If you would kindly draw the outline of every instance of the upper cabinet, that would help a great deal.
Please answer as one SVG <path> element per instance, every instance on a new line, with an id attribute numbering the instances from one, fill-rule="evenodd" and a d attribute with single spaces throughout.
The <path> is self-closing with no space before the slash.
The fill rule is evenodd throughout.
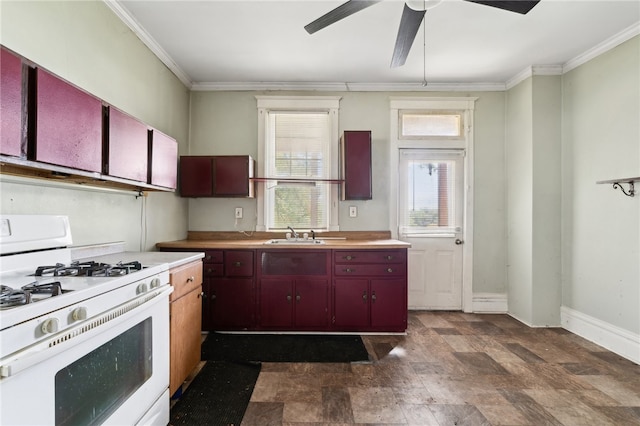
<path id="1" fill-rule="evenodd" d="M 149 133 L 150 164 L 149 183 L 152 185 L 175 189 L 177 180 L 177 155 L 178 151 L 177 142 L 172 138 L 153 128 Z"/>
<path id="2" fill-rule="evenodd" d="M 0 66 L 0 114 L 1 118 L 0 139 L 0 153 L 13 156 L 23 156 L 22 143 L 22 62 L 20 58 L 3 48 L 1 49 Z"/>
<path id="3" fill-rule="evenodd" d="M 147 180 L 148 170 L 148 126 L 134 118 L 113 107 L 104 107 L 106 121 L 105 128 L 105 145 L 107 152 L 107 161 L 104 166 L 104 173 L 113 176 L 143 182 Z"/>
<path id="4" fill-rule="evenodd" d="M 371 131 L 345 131 L 341 140 L 342 176 L 344 180 L 342 186 L 342 196 L 343 200 L 368 200 L 372 199 L 372 182 L 371 159 Z"/>
<path id="5" fill-rule="evenodd" d="M 177 187 L 178 145 L 175 140 L 102 100 L 45 70 L 0 45 L 1 94 L 0 99 L 1 128 L 0 137 L 0 173 L 112 188 L 140 191 L 150 190 L 173 191 Z"/>
<path id="6" fill-rule="evenodd" d="M 30 114 L 30 124 L 35 126 L 31 135 L 33 139 L 33 160 L 83 170 L 100 173 L 102 169 L 102 104 L 101 100 L 77 88 L 57 77 L 37 67 L 34 72 L 36 80 L 35 89 L 35 107 Z"/>
<path id="7" fill-rule="evenodd" d="M 254 174 L 254 161 L 251 156 L 180 156 L 180 196 L 185 197 L 254 197 L 254 184 L 251 179 Z"/>

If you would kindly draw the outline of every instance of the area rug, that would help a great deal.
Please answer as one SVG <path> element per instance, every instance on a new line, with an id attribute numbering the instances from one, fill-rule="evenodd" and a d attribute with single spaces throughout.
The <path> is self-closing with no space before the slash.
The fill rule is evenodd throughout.
<path id="1" fill-rule="evenodd" d="M 210 333 L 202 345 L 202 360 L 260 362 L 304 362 L 319 363 L 328 362 L 343 363 L 365 361 L 369 361 L 369 356 L 360 336 L 354 335 L 314 335 L 272 334 L 238 334 Z"/>
<path id="2" fill-rule="evenodd" d="M 343 363 L 369 361 L 369 356 L 360 336 L 328 335 L 291 335 L 210 333 L 202 344 L 202 360 L 208 361 L 171 410 L 170 426 L 190 425 L 235 426 L 240 425 L 248 404 L 261 368 L 261 362 L 308 362 L 317 363 L 328 362 Z"/>

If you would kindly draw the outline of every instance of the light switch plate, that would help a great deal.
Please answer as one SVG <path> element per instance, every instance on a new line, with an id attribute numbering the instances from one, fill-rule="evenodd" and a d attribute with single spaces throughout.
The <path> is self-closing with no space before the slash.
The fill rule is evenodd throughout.
<path id="1" fill-rule="evenodd" d="M 357 207 L 355 206 L 350 206 L 349 209 L 349 217 L 353 218 L 357 217 Z"/>
<path id="2" fill-rule="evenodd" d="M 240 206 L 239 208 L 235 208 L 235 218 L 238 219 L 242 219 L 243 215 L 243 210 Z"/>

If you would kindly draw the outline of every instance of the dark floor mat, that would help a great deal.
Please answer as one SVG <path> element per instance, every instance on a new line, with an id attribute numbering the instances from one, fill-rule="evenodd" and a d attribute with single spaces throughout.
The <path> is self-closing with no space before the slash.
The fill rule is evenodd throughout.
<path id="1" fill-rule="evenodd" d="M 277 334 L 236 334 L 210 333 L 202 344 L 202 360 L 215 360 L 257 362 L 311 362 L 315 363 L 328 362 L 348 362 L 369 361 L 369 356 L 360 336 L 354 335 L 299 335 Z"/>
<path id="2" fill-rule="evenodd" d="M 260 363 L 238 363 L 222 361 L 208 361 L 203 368 L 171 410 L 170 426 L 189 425 L 225 426 L 234 425 L 240 425 L 248 404 L 261 368 Z"/>

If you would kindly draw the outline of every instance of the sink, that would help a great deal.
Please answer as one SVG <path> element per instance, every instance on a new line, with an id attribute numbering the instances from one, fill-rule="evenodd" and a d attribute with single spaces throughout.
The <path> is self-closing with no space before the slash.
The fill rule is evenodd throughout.
<path id="1" fill-rule="evenodd" d="M 317 240 L 311 239 L 306 240 L 302 239 L 272 239 L 265 242 L 264 244 L 269 245 L 316 245 L 325 244 L 325 241 L 316 239 Z"/>

